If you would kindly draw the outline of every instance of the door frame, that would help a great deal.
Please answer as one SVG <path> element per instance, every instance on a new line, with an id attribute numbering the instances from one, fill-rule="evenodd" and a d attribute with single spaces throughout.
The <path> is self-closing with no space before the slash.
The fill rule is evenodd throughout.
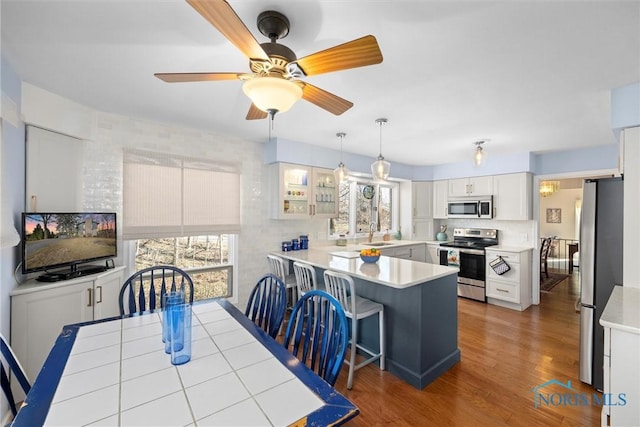
<path id="1" fill-rule="evenodd" d="M 607 169 L 569 172 L 534 175 L 533 188 L 534 193 L 532 198 L 533 204 L 534 238 L 534 249 L 532 271 L 532 302 L 535 306 L 540 304 L 540 284 L 539 280 L 540 274 L 540 264 L 539 260 L 540 244 L 540 198 L 539 187 L 541 181 L 550 180 L 557 180 L 577 178 L 587 179 L 591 177 L 612 176 L 620 176 L 620 170 L 615 169 Z"/>

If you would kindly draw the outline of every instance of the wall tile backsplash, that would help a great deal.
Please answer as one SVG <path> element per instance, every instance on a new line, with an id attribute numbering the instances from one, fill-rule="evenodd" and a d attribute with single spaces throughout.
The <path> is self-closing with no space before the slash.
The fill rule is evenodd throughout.
<path id="1" fill-rule="evenodd" d="M 453 228 L 486 228 L 499 230 L 498 237 L 500 245 L 522 247 L 536 247 L 536 243 L 533 238 L 535 235 L 537 225 L 535 221 L 510 221 L 471 219 L 449 219 L 445 220 L 435 220 L 435 225 L 434 230 L 440 230 L 440 225 L 447 224 L 447 237 L 452 238 Z"/>

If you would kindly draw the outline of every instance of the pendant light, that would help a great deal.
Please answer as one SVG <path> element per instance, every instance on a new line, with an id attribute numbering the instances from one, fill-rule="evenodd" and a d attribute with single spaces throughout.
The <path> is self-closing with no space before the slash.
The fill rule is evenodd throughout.
<path id="1" fill-rule="evenodd" d="M 385 180 L 388 178 L 390 171 L 390 163 L 384 160 L 381 152 L 382 138 L 382 126 L 387 123 L 387 118 L 380 118 L 375 120 L 376 124 L 378 124 L 380 128 L 380 148 L 379 155 L 376 161 L 371 164 L 372 177 L 376 180 Z"/>
<path id="2" fill-rule="evenodd" d="M 334 171 L 334 173 L 336 184 L 346 181 L 348 178 L 349 171 L 347 169 L 342 160 L 343 154 L 343 139 L 347 134 L 343 132 L 339 132 L 335 135 L 340 138 L 340 161 L 337 168 Z"/>
<path id="3" fill-rule="evenodd" d="M 480 141 L 473 142 L 476 147 L 473 158 L 474 164 L 475 166 L 479 166 L 483 165 L 486 159 L 486 154 L 483 150 L 483 149 L 482 145 L 487 141 L 482 140 Z"/>

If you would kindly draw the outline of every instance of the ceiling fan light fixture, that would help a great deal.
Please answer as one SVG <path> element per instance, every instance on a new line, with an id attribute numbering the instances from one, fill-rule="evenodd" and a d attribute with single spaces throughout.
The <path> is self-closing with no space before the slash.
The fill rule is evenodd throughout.
<path id="1" fill-rule="evenodd" d="M 283 78 L 273 77 L 265 76 L 267 77 L 259 77 L 247 80 L 243 84 L 243 90 L 257 108 L 265 112 L 275 111 L 281 113 L 288 111 L 302 96 L 302 89 L 296 84 Z"/>
<path id="2" fill-rule="evenodd" d="M 480 140 L 482 141 L 478 141 L 474 142 L 476 149 L 473 156 L 473 161 L 475 166 L 482 166 L 486 160 L 486 153 L 483 149 L 482 145 L 486 142 L 488 141 L 484 140 Z"/>
<path id="3" fill-rule="evenodd" d="M 380 148 L 379 155 L 376 161 L 371 164 L 371 169 L 372 175 L 375 180 L 383 181 L 387 179 L 390 173 L 390 163 L 384 159 L 381 152 L 382 138 L 382 126 L 386 124 L 388 120 L 385 118 L 381 118 L 374 121 L 379 125 L 380 129 Z"/>
<path id="4" fill-rule="evenodd" d="M 334 171 L 334 176 L 337 183 L 341 183 L 347 180 L 349 175 L 349 172 L 342 160 L 343 151 L 342 150 L 343 139 L 346 133 L 340 132 L 336 134 L 340 139 L 340 161 L 337 168 Z"/>

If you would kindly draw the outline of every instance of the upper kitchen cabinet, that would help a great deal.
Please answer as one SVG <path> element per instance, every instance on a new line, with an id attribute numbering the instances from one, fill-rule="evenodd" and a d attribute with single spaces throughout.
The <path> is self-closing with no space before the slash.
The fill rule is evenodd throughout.
<path id="1" fill-rule="evenodd" d="M 82 197 L 83 155 L 84 145 L 83 141 L 78 139 L 32 126 L 27 126 L 26 159 L 26 196 L 25 205 L 29 211 L 72 212 L 82 209 Z"/>
<path id="2" fill-rule="evenodd" d="M 476 177 L 457 179 L 452 179 L 448 180 L 448 197 L 483 196 L 491 195 L 493 192 L 493 176 L 484 176 L 482 177 Z"/>
<path id="3" fill-rule="evenodd" d="M 528 173 L 517 173 L 513 174 L 498 175 L 493 177 L 493 202 L 494 214 L 493 218 L 499 220 L 530 220 L 532 217 L 532 176 Z"/>
<path id="4" fill-rule="evenodd" d="M 433 186 L 432 182 L 412 182 L 412 216 L 414 219 L 429 218 L 433 218 L 433 210 L 432 208 L 433 198 L 432 194 Z"/>
<path id="5" fill-rule="evenodd" d="M 271 185 L 274 203 L 271 216 L 276 219 L 301 219 L 313 216 L 330 218 L 336 216 L 338 207 L 337 198 L 337 188 L 332 170 L 284 163 L 271 164 Z"/>
<path id="6" fill-rule="evenodd" d="M 438 219 L 446 219 L 448 216 L 448 203 L 448 194 L 449 188 L 447 179 L 440 181 L 433 181 L 433 218 Z"/>

